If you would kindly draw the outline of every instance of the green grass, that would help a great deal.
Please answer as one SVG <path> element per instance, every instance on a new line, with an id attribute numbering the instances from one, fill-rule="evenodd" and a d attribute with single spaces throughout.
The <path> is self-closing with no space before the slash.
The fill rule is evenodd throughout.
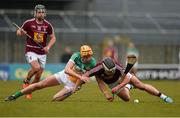
<path id="1" fill-rule="evenodd" d="M 0 117 L 23 117 L 27 116 L 32 117 L 32 116 L 45 117 L 54 117 L 56 116 L 67 117 L 122 117 L 128 116 L 129 117 L 171 117 L 180 116 L 180 92 L 179 94 L 180 86 L 180 81 L 169 81 L 161 80 L 157 81 L 143 81 L 153 85 L 160 90 L 170 96 L 174 99 L 174 103 L 170 104 L 165 103 L 157 97 L 152 96 L 142 91 L 136 89 L 131 91 L 131 102 L 124 102 L 116 96 L 114 102 L 107 102 L 99 90 L 97 85 L 94 81 L 88 84 L 82 86 L 84 87 L 74 95 L 62 102 L 51 102 L 52 96 L 63 86 L 59 86 L 48 88 L 34 92 L 32 100 L 27 100 L 22 97 L 13 102 L 4 102 L 4 98 L 21 88 L 21 81 L 7 81 L 9 82 L 0 81 Z M 135 99 L 139 99 L 140 103 L 134 103 L 133 100 Z"/>

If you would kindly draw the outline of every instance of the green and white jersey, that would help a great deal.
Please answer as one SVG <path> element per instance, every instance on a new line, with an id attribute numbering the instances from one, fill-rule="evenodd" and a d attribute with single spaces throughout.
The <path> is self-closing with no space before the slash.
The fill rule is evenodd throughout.
<path id="1" fill-rule="evenodd" d="M 95 58 L 92 57 L 89 63 L 83 63 L 82 60 L 80 53 L 81 52 L 77 52 L 73 53 L 73 54 L 70 59 L 70 61 L 74 62 L 75 64 L 74 68 L 72 68 L 76 71 L 85 73 L 86 71 L 91 69 L 96 65 L 96 61 Z"/>

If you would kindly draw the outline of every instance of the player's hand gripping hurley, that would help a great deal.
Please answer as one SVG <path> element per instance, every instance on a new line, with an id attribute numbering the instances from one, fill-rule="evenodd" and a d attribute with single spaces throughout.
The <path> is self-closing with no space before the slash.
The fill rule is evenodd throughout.
<path id="1" fill-rule="evenodd" d="M 14 26 L 22 31 L 25 35 L 36 43 L 39 47 L 43 49 L 44 47 L 33 39 L 29 34 L 28 34 L 20 27 L 15 23 L 14 22 L 12 23 L 13 25 Z"/>
<path id="2" fill-rule="evenodd" d="M 136 56 L 134 55 L 129 55 L 127 58 L 127 64 L 124 72 L 122 76 L 120 81 L 122 82 L 127 74 L 132 68 L 136 62 L 137 60 Z M 117 90 L 113 89 L 112 88 L 113 98 L 115 94 L 116 94 Z"/>

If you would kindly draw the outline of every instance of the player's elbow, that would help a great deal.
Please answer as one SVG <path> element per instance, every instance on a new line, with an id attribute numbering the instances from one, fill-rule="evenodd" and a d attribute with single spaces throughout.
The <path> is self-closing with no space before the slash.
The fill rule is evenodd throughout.
<path id="1" fill-rule="evenodd" d="M 66 74 L 69 74 L 70 71 L 69 68 L 65 68 L 64 71 Z"/>
<path id="2" fill-rule="evenodd" d="M 56 42 L 56 37 L 54 35 L 53 41 Z"/>
<path id="3" fill-rule="evenodd" d="M 130 97 L 129 96 L 121 99 L 123 99 L 123 101 L 128 102 L 130 101 Z"/>
<path id="4" fill-rule="evenodd" d="M 52 101 L 56 102 L 54 101 L 58 102 L 62 101 L 66 98 L 62 96 L 58 96 L 54 95 L 53 98 L 54 99 Z"/>

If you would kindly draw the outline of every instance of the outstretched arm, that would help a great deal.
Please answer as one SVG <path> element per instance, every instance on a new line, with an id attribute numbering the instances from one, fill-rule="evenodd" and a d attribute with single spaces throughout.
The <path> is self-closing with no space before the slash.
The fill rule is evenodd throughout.
<path id="1" fill-rule="evenodd" d="M 86 82 L 89 82 L 90 80 L 89 73 L 88 75 L 89 71 L 86 72 L 86 73 L 81 76 L 81 78 L 76 81 L 76 84 L 73 90 L 73 92 L 77 91 L 79 86 L 80 86 Z"/>
<path id="2" fill-rule="evenodd" d="M 112 88 L 112 93 L 115 94 L 118 90 L 122 88 L 131 81 L 130 80 L 130 79 L 132 75 L 128 74 L 124 76 L 122 76 L 121 80 L 122 80 L 118 86 L 117 84 L 117 86 Z"/>
<path id="3" fill-rule="evenodd" d="M 96 79 L 96 80 L 98 84 L 99 88 L 104 95 L 108 101 L 112 102 L 114 98 L 113 97 L 108 91 L 105 84 L 101 79 L 97 78 Z"/>

